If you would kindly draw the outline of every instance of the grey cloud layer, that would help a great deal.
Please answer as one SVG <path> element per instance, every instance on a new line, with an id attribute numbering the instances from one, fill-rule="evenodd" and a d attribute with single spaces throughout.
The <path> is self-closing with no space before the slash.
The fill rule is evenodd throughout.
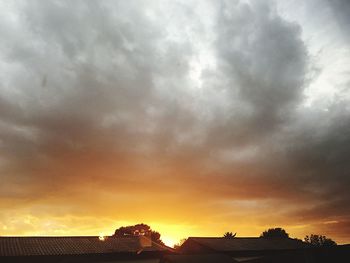
<path id="1" fill-rule="evenodd" d="M 1 175 L 0 198 L 14 200 L 18 198 L 38 198 L 51 192 L 58 196 L 63 182 L 92 180 L 108 189 L 108 182 L 121 185 L 129 183 L 130 177 L 143 181 L 156 177 L 161 186 L 194 183 L 201 179 L 204 183 L 198 183 L 199 193 L 192 189 L 184 191 L 200 194 L 200 189 L 206 189 L 214 199 L 275 199 L 284 204 L 293 203 L 296 195 L 305 199 L 303 211 L 296 211 L 295 220 L 308 211 L 318 219 L 327 218 L 349 223 L 349 214 L 343 212 L 341 204 L 350 201 L 350 197 L 346 190 L 349 183 L 347 156 L 350 152 L 349 132 L 350 122 L 346 103 L 336 105 L 326 114 L 302 106 L 309 62 L 307 48 L 301 39 L 301 26 L 287 21 L 277 14 L 273 4 L 247 4 L 237 1 L 209 2 L 205 4 L 184 3 L 105 1 L 30 1 L 18 1 L 8 7 L 13 13 L 3 17 L 0 30 L 4 40 L 0 44 L 1 72 L 0 97 L 0 167 Z M 201 65 L 202 86 L 198 87 L 190 70 L 202 52 L 213 55 L 213 66 Z M 238 184 L 240 188 L 239 193 L 233 190 Z M 199 16 L 210 13 L 211 17 Z"/>

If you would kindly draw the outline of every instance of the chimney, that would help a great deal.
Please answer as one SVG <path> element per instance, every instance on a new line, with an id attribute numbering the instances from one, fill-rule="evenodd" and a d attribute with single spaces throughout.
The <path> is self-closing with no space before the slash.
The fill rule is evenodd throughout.
<path id="1" fill-rule="evenodd" d="M 151 247 L 152 245 L 152 241 L 150 236 L 146 235 L 139 235 L 138 238 L 139 238 L 140 246 L 143 248 L 147 247 Z"/>

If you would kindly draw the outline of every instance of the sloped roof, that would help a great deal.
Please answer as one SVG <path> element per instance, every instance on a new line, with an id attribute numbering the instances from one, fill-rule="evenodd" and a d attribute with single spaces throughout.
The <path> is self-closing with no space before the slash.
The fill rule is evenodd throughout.
<path id="1" fill-rule="evenodd" d="M 202 255 L 170 255 L 164 256 L 162 260 L 159 262 L 164 263 L 219 263 L 217 262 L 224 263 L 234 263 L 238 262 L 231 257 L 227 255 L 223 254 L 206 254 Z"/>
<path id="2" fill-rule="evenodd" d="M 239 237 L 232 238 L 212 237 L 190 237 L 185 243 L 193 241 L 203 246 L 216 251 L 247 251 L 270 250 L 283 250 L 304 248 L 306 246 L 305 243 L 300 240 L 293 239 L 287 238 L 275 238 L 267 239 L 269 238 Z"/>
<path id="3" fill-rule="evenodd" d="M 0 256 L 30 256 L 39 255 L 43 256 L 54 255 L 79 255 L 90 254 L 113 253 L 120 253 L 124 252 L 129 253 L 139 253 L 143 251 L 163 251 L 171 249 L 153 242 L 150 247 L 142 247 L 139 237 L 125 237 L 121 238 L 113 237 L 107 237 L 102 241 L 96 236 L 70 236 L 72 237 L 63 236 L 61 237 L 0 237 Z"/>

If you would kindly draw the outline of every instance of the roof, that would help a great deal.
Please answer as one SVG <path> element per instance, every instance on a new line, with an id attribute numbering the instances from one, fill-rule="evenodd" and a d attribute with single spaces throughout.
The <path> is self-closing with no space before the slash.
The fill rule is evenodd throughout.
<path id="1" fill-rule="evenodd" d="M 305 243 L 300 240 L 287 238 L 275 238 L 267 239 L 269 238 L 251 237 L 237 237 L 233 238 L 211 237 L 189 237 L 183 245 L 188 242 L 192 241 L 202 246 L 212 250 L 219 251 L 248 251 L 271 250 L 287 250 L 304 248 L 306 246 Z"/>
<path id="2" fill-rule="evenodd" d="M 224 263 L 233 263 L 237 262 L 231 257 L 227 255 L 223 254 L 206 254 L 202 255 L 168 255 L 164 256 L 162 260 L 159 262 L 164 263 L 219 263 L 217 262 Z"/>
<path id="3" fill-rule="evenodd" d="M 65 236 L 59 237 L 0 237 L 0 256 L 33 256 L 38 255 L 42 256 L 59 255 L 81 255 L 90 254 L 113 253 L 139 253 L 143 251 L 163 251 L 170 250 L 170 248 L 158 244 L 154 242 L 150 242 L 150 246 L 142 246 L 141 238 L 147 238 L 145 237 L 107 237 L 103 240 L 101 240 L 96 236 L 73 236 L 69 237 Z"/>

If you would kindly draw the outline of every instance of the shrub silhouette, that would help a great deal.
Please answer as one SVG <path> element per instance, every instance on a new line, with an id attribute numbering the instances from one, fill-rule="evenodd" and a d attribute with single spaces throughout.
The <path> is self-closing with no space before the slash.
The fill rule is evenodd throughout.
<path id="1" fill-rule="evenodd" d="M 152 230 L 150 226 L 146 224 L 140 223 L 142 224 L 138 224 L 129 226 L 123 226 L 116 229 L 114 235 L 112 236 L 119 237 L 136 236 L 145 235 L 143 236 L 148 236 L 150 237 L 152 241 L 156 242 L 156 243 L 164 245 L 164 244 L 161 239 L 161 235 L 159 232 Z"/>
<path id="2" fill-rule="evenodd" d="M 225 238 L 233 238 L 236 236 L 236 232 L 234 235 L 232 232 L 227 232 L 222 236 Z"/>
<path id="3" fill-rule="evenodd" d="M 307 235 L 304 239 L 304 241 L 314 247 L 328 247 L 335 246 L 338 244 L 330 238 L 325 237 L 327 236 L 321 235 L 312 234 L 309 236 Z"/>
<path id="4" fill-rule="evenodd" d="M 289 238 L 289 234 L 282 228 L 271 228 L 263 232 L 260 236 L 260 237 L 265 238 Z"/>

